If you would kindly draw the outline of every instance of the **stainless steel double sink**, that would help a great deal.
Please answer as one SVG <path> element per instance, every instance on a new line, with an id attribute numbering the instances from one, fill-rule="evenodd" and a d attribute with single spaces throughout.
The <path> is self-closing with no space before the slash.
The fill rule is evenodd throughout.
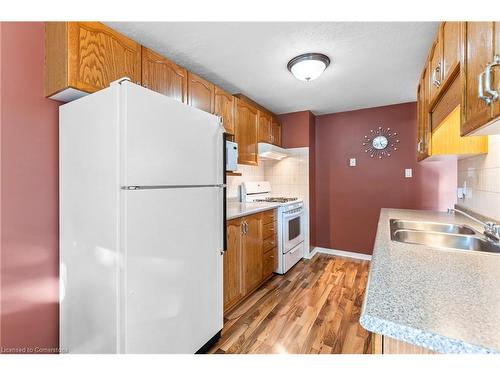
<path id="1" fill-rule="evenodd" d="M 415 221 L 396 219 L 390 219 L 391 240 L 399 242 L 417 244 L 440 248 L 479 251 L 493 253 L 500 253 L 500 244 L 489 240 L 480 233 L 466 225 L 462 225 L 443 223 L 420 221 Z"/>

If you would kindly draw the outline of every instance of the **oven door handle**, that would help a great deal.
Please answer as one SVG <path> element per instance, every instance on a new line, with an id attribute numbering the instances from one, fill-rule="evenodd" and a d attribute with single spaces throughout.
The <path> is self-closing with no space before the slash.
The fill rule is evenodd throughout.
<path id="1" fill-rule="evenodd" d="M 293 219 L 293 218 L 301 216 L 303 214 L 303 210 L 302 210 L 298 212 L 296 212 L 289 214 L 284 213 L 283 216 L 283 217 L 285 220 L 288 219 Z"/>

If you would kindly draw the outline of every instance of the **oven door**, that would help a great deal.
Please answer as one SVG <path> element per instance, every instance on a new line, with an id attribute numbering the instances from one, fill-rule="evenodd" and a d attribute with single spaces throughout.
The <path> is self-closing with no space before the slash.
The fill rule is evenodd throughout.
<path id="1" fill-rule="evenodd" d="M 303 217 L 303 208 L 299 208 L 283 213 L 283 234 L 284 248 L 283 252 L 286 253 L 302 242 L 303 242 L 304 238 Z"/>

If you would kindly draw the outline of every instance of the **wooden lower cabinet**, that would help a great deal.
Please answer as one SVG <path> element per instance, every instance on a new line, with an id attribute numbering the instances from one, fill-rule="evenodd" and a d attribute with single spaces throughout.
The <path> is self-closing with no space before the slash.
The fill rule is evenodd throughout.
<path id="1" fill-rule="evenodd" d="M 263 212 L 227 221 L 227 250 L 224 255 L 224 312 L 228 311 L 250 294 L 273 274 L 277 262 L 275 217 L 274 210 Z M 267 237 L 263 237 L 265 232 Z"/>
<path id="2" fill-rule="evenodd" d="M 262 280 L 263 249 L 262 234 L 262 215 L 258 214 L 245 217 L 244 220 L 246 228 L 244 238 L 244 256 L 243 260 L 245 292 L 250 292 L 258 286 Z"/>
<path id="3" fill-rule="evenodd" d="M 243 277 L 242 246 L 242 242 L 243 224 L 241 220 L 237 219 L 235 220 L 227 221 L 227 250 L 224 254 L 223 267 L 224 271 L 223 275 L 224 295 L 224 309 L 233 305 L 241 299 L 244 294 L 242 278 Z"/>
<path id="4" fill-rule="evenodd" d="M 372 353 L 375 354 L 436 354 L 436 353 L 426 348 L 406 343 L 402 341 L 386 336 L 372 333 Z"/>

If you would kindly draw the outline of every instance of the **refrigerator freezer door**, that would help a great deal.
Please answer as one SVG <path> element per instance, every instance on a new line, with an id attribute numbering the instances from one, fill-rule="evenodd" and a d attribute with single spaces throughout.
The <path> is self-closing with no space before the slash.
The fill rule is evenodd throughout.
<path id="1" fill-rule="evenodd" d="M 214 187 L 203 188 L 159 189 L 122 191 L 122 198 L 125 208 L 123 239 L 125 258 L 124 270 L 125 294 L 122 309 L 124 340 L 123 346 L 125 353 L 194 353 L 223 328 L 222 245 L 222 209 L 223 189 Z"/>
<path id="2" fill-rule="evenodd" d="M 122 96 L 120 112 L 122 131 L 122 185 L 127 186 L 190 185 L 200 185 L 221 184 L 223 175 L 223 129 L 218 117 L 184 104 L 165 96 L 129 82 L 123 82 L 121 92 Z"/>

